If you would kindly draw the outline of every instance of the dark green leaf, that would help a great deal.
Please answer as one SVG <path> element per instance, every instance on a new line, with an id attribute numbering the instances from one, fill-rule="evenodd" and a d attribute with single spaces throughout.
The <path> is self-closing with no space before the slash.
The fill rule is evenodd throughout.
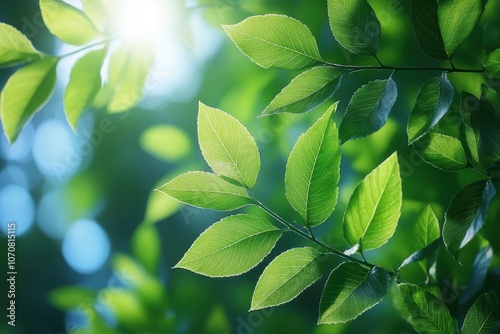
<path id="1" fill-rule="evenodd" d="M 410 2 L 411 6 L 411 17 L 413 29 L 419 46 L 423 53 L 432 58 L 439 60 L 444 60 L 448 58 L 442 38 L 438 20 L 438 4 L 437 0 L 414 0 Z"/>
<path id="2" fill-rule="evenodd" d="M 248 271 L 260 263 L 273 248 L 283 233 L 265 219 L 257 216 L 246 214 L 241 214 L 227 217 L 209 227 L 194 243 L 174 268 L 183 268 L 210 277 L 223 277 L 239 275 Z"/>
<path id="3" fill-rule="evenodd" d="M 434 78 L 424 84 L 418 94 L 415 105 L 410 115 L 408 126 L 408 130 L 409 144 L 425 134 L 435 126 L 448 110 L 453 100 L 454 90 L 446 75 L 443 72 L 442 76 Z"/>
<path id="4" fill-rule="evenodd" d="M 496 110 L 494 106 L 487 100 L 483 98 L 478 103 L 479 109 L 471 111 L 470 117 L 473 129 L 477 139 L 478 137 L 478 153 L 481 164 L 484 168 L 488 169 L 500 160 L 500 112 Z"/>
<path id="5" fill-rule="evenodd" d="M 423 248 L 418 250 L 413 253 L 407 258 L 405 259 L 399 267 L 398 270 L 412 263 L 418 262 L 425 259 L 429 259 L 438 249 L 441 245 L 442 244 L 442 240 L 440 239 L 436 239 L 431 243 Z M 412 236 L 417 236 L 414 234 L 412 234 Z M 424 271 L 427 271 L 426 267 Z"/>
<path id="6" fill-rule="evenodd" d="M 468 164 L 465 151 L 460 141 L 456 138 L 439 133 L 430 132 L 413 142 L 413 147 L 422 159 L 427 163 L 432 165 L 437 168 L 447 171 L 457 171 L 466 168 Z"/>
<path id="7" fill-rule="evenodd" d="M 483 64 L 485 68 L 485 72 L 489 77 L 494 78 L 500 78 L 500 48 L 495 50 L 483 58 Z"/>
<path id="8" fill-rule="evenodd" d="M 482 248 L 477 253 L 475 257 L 469 278 L 465 288 L 460 297 L 460 304 L 464 304 L 480 291 L 483 286 L 487 273 L 489 267 L 492 261 L 493 256 L 493 252 L 491 246 L 487 246 Z"/>
<path id="9" fill-rule="evenodd" d="M 340 85 L 343 72 L 331 67 L 323 66 L 318 66 L 304 72 L 299 75 L 275 97 L 260 116 L 264 116 L 283 113 L 304 113 L 309 111 L 321 104 L 333 95 Z"/>
<path id="10" fill-rule="evenodd" d="M 0 22 L 0 68 L 14 66 L 21 63 L 33 61 L 41 58 L 41 54 L 35 49 L 29 39 L 14 27 Z"/>
<path id="11" fill-rule="evenodd" d="M 487 215 L 489 206 L 496 192 L 495 188 L 491 180 L 486 181 L 478 181 L 468 185 L 461 189 L 453 199 L 450 204 L 445 214 L 445 220 L 443 228 L 443 234 L 444 242 L 449 252 L 456 256 L 459 250 L 465 246 L 479 231 L 483 225 Z"/>
<path id="12" fill-rule="evenodd" d="M 397 98 L 397 87 L 392 78 L 385 80 L 376 80 L 368 83 L 357 90 L 354 94 L 347 108 L 346 113 L 339 128 L 339 136 L 342 144 L 350 139 L 355 139 L 369 135 L 379 130 L 386 122 L 389 114 Z"/>
<path id="13" fill-rule="evenodd" d="M 491 333 L 491 331 L 500 320 L 500 304 L 495 292 L 491 290 L 491 292 L 481 295 L 473 305 L 466 316 L 464 322 L 462 329 L 462 334 L 486 334 Z"/>
<path id="14" fill-rule="evenodd" d="M 381 268 L 377 267 L 372 268 L 371 270 L 351 262 L 344 262 L 332 271 L 325 286 L 321 299 L 318 324 L 344 323 L 354 319 L 369 309 L 381 302 L 387 293 L 391 283 L 391 279 L 387 272 Z"/>
<path id="15" fill-rule="evenodd" d="M 363 56 L 371 56 L 376 54 L 380 45 L 381 28 L 380 23 L 369 3 L 365 0 L 328 0 L 328 13 L 331 30 L 335 38 L 340 45 L 351 52 Z"/>

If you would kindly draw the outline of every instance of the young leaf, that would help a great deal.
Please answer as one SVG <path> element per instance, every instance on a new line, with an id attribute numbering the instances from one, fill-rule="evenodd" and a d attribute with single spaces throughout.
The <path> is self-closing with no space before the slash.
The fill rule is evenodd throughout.
<path id="1" fill-rule="evenodd" d="M 40 0 L 40 6 L 43 19 L 49 31 L 64 42 L 68 44 L 80 46 L 86 44 L 102 35 L 100 33 L 86 15 L 78 9 L 68 4 L 61 0 Z"/>
<path id="2" fill-rule="evenodd" d="M 346 113 L 339 128 L 339 135 L 341 144 L 349 140 L 367 136 L 379 130 L 386 122 L 389 114 L 397 98 L 397 86 L 392 78 L 385 80 L 378 80 L 372 81 L 358 89 L 354 94 L 347 108 Z"/>
<path id="3" fill-rule="evenodd" d="M 253 203 L 245 188 L 227 182 L 218 175 L 204 172 L 188 172 L 177 177 L 158 189 L 161 192 L 174 198 L 179 201 L 196 207 L 213 209 L 223 211 L 227 211 L 234 210 Z"/>
<path id="4" fill-rule="evenodd" d="M 247 56 L 258 65 L 264 68 L 278 68 L 288 70 L 298 70 L 315 64 L 322 61 L 316 42 L 311 32 L 307 27 L 297 20 L 283 15 L 270 14 L 250 17 L 239 23 L 234 25 L 225 25 L 223 27 L 226 32 L 243 54 Z"/>
<path id="5" fill-rule="evenodd" d="M 203 155 L 205 159 L 214 172 L 221 176 L 235 181 L 239 184 L 248 188 L 252 188 L 255 184 L 260 168 L 260 161 L 259 152 L 255 141 L 245 127 L 237 120 L 232 116 L 218 109 L 212 108 L 200 103 L 198 117 L 198 135 L 200 147 Z"/>
<path id="6" fill-rule="evenodd" d="M 420 90 L 417 97 L 416 102 L 410 115 L 407 132 L 408 130 L 409 143 L 411 143 L 432 129 L 444 115 L 448 110 L 453 100 L 454 90 L 445 73 L 443 73 L 441 77 L 434 78 L 424 84 Z"/>
<path id="7" fill-rule="evenodd" d="M 14 27 L 0 22 L 0 68 L 4 68 L 14 66 L 21 63 L 28 62 L 40 59 L 41 55 L 33 46 L 29 39 Z"/>
<path id="8" fill-rule="evenodd" d="M 475 256 L 470 275 L 467 282 L 465 286 L 465 290 L 461 293 L 460 300 L 460 304 L 463 305 L 481 290 L 485 281 L 488 269 L 492 261 L 493 257 L 493 250 L 489 244 L 479 250 Z"/>
<path id="9" fill-rule="evenodd" d="M 78 120 L 80 116 L 86 108 L 92 104 L 101 86 L 101 69 L 106 53 L 105 49 L 92 51 L 85 55 L 76 62 L 71 71 L 70 80 L 67 86 L 64 97 L 64 104 L 67 119 L 74 131 L 76 131 Z"/>
<path id="10" fill-rule="evenodd" d="M 377 267 L 372 268 L 371 270 L 351 262 L 344 262 L 331 272 L 326 284 L 321 298 L 318 324 L 344 323 L 354 319 L 369 309 L 381 302 L 387 293 L 391 283 L 391 278 L 384 269 Z"/>
<path id="11" fill-rule="evenodd" d="M 380 45 L 381 28 L 380 23 L 368 1 L 364 0 L 328 0 L 328 13 L 331 30 L 335 38 L 340 45 L 351 52 L 361 56 L 371 56 L 376 54 Z"/>
<path id="12" fill-rule="evenodd" d="M 489 206 L 496 192 L 495 188 L 491 180 L 486 181 L 478 181 L 468 185 L 461 189 L 453 199 L 450 204 L 445 214 L 445 219 L 443 229 L 443 234 L 444 242 L 449 252 L 456 257 L 458 251 L 466 245 L 479 231 L 483 225 L 487 215 Z"/>
<path id="13" fill-rule="evenodd" d="M 443 60 L 448 59 L 441 33 L 438 20 L 438 0 L 414 0 L 410 2 L 411 6 L 411 17 L 413 29 L 419 46 L 423 53 L 432 58 L 439 60 Z"/>
<path id="14" fill-rule="evenodd" d="M 453 321 L 448 310 L 444 304 L 432 294 L 416 285 L 405 283 L 403 284 L 398 284 L 405 304 L 410 314 L 410 322 L 417 332 L 424 334 L 455 334 Z"/>
<path id="15" fill-rule="evenodd" d="M 295 114 L 308 112 L 324 102 L 333 95 L 340 85 L 342 77 L 343 71 L 327 66 L 317 66 L 300 74 L 292 80 L 290 84 L 283 89 L 271 102 L 260 116 L 265 116 L 284 113 L 295 113 Z"/>
<path id="16" fill-rule="evenodd" d="M 261 262 L 268 253 L 272 250 L 283 233 L 265 219 L 257 216 L 246 214 L 240 214 L 227 217 L 209 227 L 193 244 L 180 261 L 174 268 L 183 268 L 210 277 L 223 277 L 239 275 L 248 271 Z"/>
<path id="17" fill-rule="evenodd" d="M 10 143 L 14 143 L 24 126 L 35 113 L 43 107 L 52 94 L 56 80 L 56 66 L 59 59 L 50 57 L 40 60 L 21 68 L 11 76 L 5 85 L 1 95 L 0 110 L 4 131 Z"/>
<path id="18" fill-rule="evenodd" d="M 132 249 L 135 257 L 144 267 L 150 274 L 155 275 L 157 270 L 161 255 L 161 241 L 158 232 L 154 226 L 150 225 L 141 224 L 134 233 L 132 240 Z"/>
<path id="19" fill-rule="evenodd" d="M 324 222 L 332 213 L 337 201 L 341 154 L 336 127 L 331 117 L 336 108 L 337 104 L 333 104 L 321 118 L 305 133 L 299 137 L 287 161 L 285 179 L 285 195 L 291 205 L 305 220 L 305 224 L 309 226 L 315 226 Z"/>
<path id="20" fill-rule="evenodd" d="M 485 68 L 485 72 L 489 77 L 494 78 L 500 78 L 500 48 L 499 48 L 487 55 L 483 58 L 482 62 Z"/>
<path id="21" fill-rule="evenodd" d="M 266 268 L 258 280 L 252 299 L 250 311 L 283 304 L 290 301 L 296 297 L 304 290 L 322 277 L 322 265 L 321 258 L 322 254 L 309 247 L 291 249 L 277 256 Z"/>
<path id="22" fill-rule="evenodd" d="M 466 168 L 468 164 L 464 148 L 463 148 L 459 139 L 439 133 L 430 132 L 413 142 L 413 147 L 422 159 L 427 163 L 432 165 L 437 168 L 447 171 L 457 171 Z"/>
<path id="23" fill-rule="evenodd" d="M 362 250 L 375 249 L 385 244 L 395 231 L 401 211 L 402 197 L 401 181 L 398 161 L 396 151 L 386 160 L 370 173 L 365 178 L 357 187 L 351 197 L 346 210 L 343 222 L 343 227 L 344 237 L 348 244 L 352 246 L 359 242 Z"/>
<path id="24" fill-rule="evenodd" d="M 500 319 L 500 304 L 494 291 L 491 291 L 480 296 L 470 309 L 465 318 L 462 329 L 462 334 L 486 334 L 490 333 Z"/>
<path id="25" fill-rule="evenodd" d="M 443 41 L 448 57 L 451 58 L 456 51 L 468 36 L 476 25 L 483 11 L 483 0 L 446 0 L 442 1 L 439 1 L 438 14 L 439 24 Z"/>

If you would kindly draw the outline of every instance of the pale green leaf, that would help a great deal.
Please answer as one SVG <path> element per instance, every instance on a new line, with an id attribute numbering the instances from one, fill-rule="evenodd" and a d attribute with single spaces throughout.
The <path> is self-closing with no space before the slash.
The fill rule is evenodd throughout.
<path id="1" fill-rule="evenodd" d="M 340 45 L 351 52 L 361 56 L 371 56 L 376 54 L 380 46 L 381 26 L 379 21 L 369 3 L 365 0 L 328 0 L 328 13 L 331 30 L 335 38 Z"/>
<path id="2" fill-rule="evenodd" d="M 0 109 L 4 131 L 9 141 L 13 143 L 17 138 L 22 129 L 32 116 L 44 106 L 52 94 L 56 80 L 56 67 L 58 60 L 57 58 L 46 58 L 30 64 L 20 69 L 11 76 L 5 85 L 1 94 Z"/>
<path id="3" fill-rule="evenodd" d="M 192 149 L 191 141 L 187 133 L 180 128 L 169 125 L 155 125 L 145 130 L 140 137 L 140 144 L 142 149 L 157 158 L 167 162 L 172 162 L 177 161 L 189 155 Z"/>
<path id="4" fill-rule="evenodd" d="M 466 168 L 468 164 L 465 151 L 460 141 L 456 138 L 439 133 L 430 132 L 413 142 L 413 147 L 422 159 L 427 163 L 432 165 L 437 168 L 447 171 L 457 171 Z"/>
<path id="5" fill-rule="evenodd" d="M 441 33 L 438 20 L 438 0 L 414 0 L 410 2 L 411 8 L 411 17 L 413 29 L 419 46 L 423 53 L 432 58 L 439 60 L 443 60 L 448 59 Z"/>
<path id="6" fill-rule="evenodd" d="M 483 0 L 440 0 L 438 3 L 438 16 L 441 33 L 445 48 L 449 57 L 452 57 L 453 55 L 475 27 L 483 11 Z"/>
<path id="7" fill-rule="evenodd" d="M 500 304 L 495 292 L 491 290 L 491 292 L 481 295 L 470 309 L 465 318 L 462 329 L 462 334 L 486 334 L 491 333 L 491 331 L 500 320 Z"/>
<path id="8" fill-rule="evenodd" d="M 65 311 L 69 311 L 77 309 L 81 309 L 89 305 L 91 305 L 95 302 L 97 295 L 96 291 L 86 288 L 78 286 L 64 286 L 51 291 L 49 295 L 49 299 L 51 304 L 61 310 Z"/>
<path id="9" fill-rule="evenodd" d="M 247 56 L 255 63 L 264 68 L 279 68 L 289 70 L 298 70 L 315 64 L 322 61 L 316 42 L 311 32 L 307 27 L 297 20 L 283 15 L 269 14 L 271 15 L 254 16 L 250 17 L 239 23 L 234 25 L 225 25 L 224 29 L 243 54 Z"/>
<path id="10" fill-rule="evenodd" d="M 0 22 L 0 68 L 14 66 L 21 63 L 33 61 L 41 58 L 41 54 L 34 48 L 31 42 L 28 38 L 15 28 L 9 25 Z"/>
<path id="11" fill-rule="evenodd" d="M 500 78 L 500 48 L 499 48 L 490 53 L 483 58 L 483 64 L 485 68 L 485 72 L 489 77 L 494 78 Z"/>
<path id="12" fill-rule="evenodd" d="M 454 334 L 454 324 L 449 312 L 445 305 L 433 295 L 417 285 L 405 283 L 403 284 L 398 284 L 405 304 L 410 314 L 410 322 L 419 333 L 426 334 Z"/>
<path id="13" fill-rule="evenodd" d="M 445 73 L 444 73 L 439 77 L 433 78 L 424 84 L 420 90 L 417 97 L 416 102 L 411 112 L 407 130 L 409 139 L 409 143 L 411 143 L 431 130 L 445 114 L 448 110 L 453 100 L 454 90 Z"/>
<path id="14" fill-rule="evenodd" d="M 83 12 L 61 0 L 40 0 L 40 6 L 43 19 L 50 32 L 66 43 L 79 46 L 86 44 L 99 37 L 102 37 L 100 33 L 89 19 Z"/>
<path id="15" fill-rule="evenodd" d="M 183 268 L 210 277 L 223 277 L 239 275 L 248 271 L 258 265 L 273 248 L 283 233 L 265 219 L 257 216 L 246 214 L 241 214 L 227 217 L 209 227 L 193 244 L 175 268 Z"/>
<path id="16" fill-rule="evenodd" d="M 361 266 L 351 262 L 344 262 L 331 272 L 326 284 L 321 298 L 318 324 L 344 323 L 354 319 L 369 309 L 381 302 L 387 293 L 391 283 L 391 279 L 387 272 L 381 268 L 377 267 L 370 269 Z"/>
<path id="17" fill-rule="evenodd" d="M 339 128 L 339 133 L 340 141 L 343 143 L 349 140 L 367 136 L 379 130 L 386 122 L 390 112 L 397 98 L 397 86 L 392 78 L 385 80 L 378 80 L 372 81 L 358 89 L 354 94 L 347 108 L 346 113 Z"/>
<path id="18" fill-rule="evenodd" d="M 317 66 L 300 74 L 292 80 L 290 84 L 283 89 L 271 102 L 260 116 L 264 116 L 283 113 L 293 113 L 295 114 L 308 112 L 324 102 L 333 95 L 340 85 L 342 77 L 343 71 L 331 67 L 323 66 Z"/>
<path id="19" fill-rule="evenodd" d="M 159 234 L 155 227 L 151 225 L 141 224 L 134 233 L 132 239 L 132 248 L 134 256 L 144 267 L 150 274 L 155 275 L 158 268 L 161 255 L 161 242 Z"/>
<path id="20" fill-rule="evenodd" d="M 82 57 L 76 62 L 71 71 L 70 80 L 67 86 L 64 97 L 64 104 L 67 119 L 74 131 L 76 131 L 78 120 L 86 108 L 92 104 L 97 94 L 101 87 L 101 68 L 103 64 L 106 53 L 105 49 L 92 51 Z"/>
<path id="21" fill-rule="evenodd" d="M 322 277 L 322 265 L 321 258 L 322 254 L 310 247 L 293 248 L 277 256 L 266 268 L 258 280 L 252 299 L 250 311 L 283 304 L 290 301 L 296 297 L 304 290 Z"/>
<path id="22" fill-rule="evenodd" d="M 104 24 L 109 14 L 107 9 L 101 0 L 81 0 L 85 14 L 88 16 L 96 27 L 102 27 Z"/>
<path id="23" fill-rule="evenodd" d="M 158 191 L 162 192 L 182 202 L 196 207 L 213 209 L 223 211 L 230 211 L 253 203 L 253 200 L 250 198 L 246 189 L 228 182 L 223 179 L 218 175 L 204 172 L 190 172 L 181 175 L 159 188 Z"/>
<path id="24" fill-rule="evenodd" d="M 337 131 L 331 116 L 336 108 L 337 104 L 333 104 L 321 118 L 305 133 L 299 137 L 287 161 L 285 179 L 285 195 L 291 205 L 304 219 L 307 226 L 315 226 L 324 222 L 332 213 L 337 201 L 341 154 Z"/>
<path id="25" fill-rule="evenodd" d="M 260 168 L 260 161 L 259 152 L 255 141 L 245 127 L 237 120 L 232 116 L 218 109 L 212 108 L 200 103 L 198 117 L 198 135 L 200 147 L 203 155 L 205 159 L 214 172 L 225 178 L 228 178 L 247 188 L 252 188 L 255 184 Z"/>
<path id="26" fill-rule="evenodd" d="M 396 152 L 365 177 L 365 178 L 357 187 L 352 195 L 345 213 L 343 224 L 344 237 L 348 244 L 352 246 L 359 242 L 362 250 L 374 249 L 384 245 L 394 233 L 401 213 L 402 196 L 401 181 L 398 160 Z"/>
<path id="27" fill-rule="evenodd" d="M 495 195 L 496 191 L 492 181 L 478 181 L 466 186 L 459 191 L 452 200 L 445 214 L 445 219 L 443 229 L 443 234 L 444 242 L 449 252 L 456 257 L 458 251 L 462 248 L 479 232 L 485 221 L 491 201 Z"/>

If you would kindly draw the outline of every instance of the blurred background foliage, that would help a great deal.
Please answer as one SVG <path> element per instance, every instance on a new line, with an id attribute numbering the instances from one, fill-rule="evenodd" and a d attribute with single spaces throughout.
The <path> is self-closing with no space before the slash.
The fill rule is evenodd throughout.
<path id="1" fill-rule="evenodd" d="M 375 64 L 371 58 L 361 58 L 343 51 L 333 39 L 328 24 L 325 1 L 277 0 L 175 0 L 170 36 L 157 49 L 157 57 L 140 106 L 126 113 L 109 115 L 98 108 L 84 115 L 75 134 L 65 120 L 62 103 L 63 88 L 67 81 L 70 58 L 58 65 L 60 79 L 55 95 L 44 109 L 35 116 L 14 145 L 10 147 L 3 133 L 0 139 L 0 224 L 5 235 L 7 222 L 17 221 L 17 327 L 8 329 L 4 320 L 0 325 L 1 333 L 67 333 L 80 329 L 80 333 L 332 333 L 413 333 L 411 327 L 402 320 L 389 298 L 351 323 L 331 326 L 315 326 L 322 283 L 316 284 L 290 303 L 273 309 L 248 313 L 252 292 L 260 272 L 273 256 L 290 247 L 303 245 L 303 240 L 287 235 L 263 264 L 239 278 L 211 279 L 185 271 L 171 269 L 201 232 L 224 215 L 186 207 L 152 190 L 186 170 L 208 170 L 197 144 L 196 125 L 198 101 L 226 111 L 238 118 L 256 138 L 263 161 L 255 192 L 269 206 L 289 220 L 296 218 L 284 198 L 283 182 L 286 159 L 297 138 L 325 111 L 328 103 L 305 115 L 255 118 L 295 74 L 290 72 L 262 69 L 243 56 L 223 33 L 220 24 L 232 24 L 254 14 L 281 13 L 298 19 L 310 28 L 326 60 L 342 64 Z M 345 249 L 340 223 L 349 197 L 357 183 L 392 152 L 398 150 L 402 169 L 404 201 L 402 217 L 395 236 L 382 248 L 367 254 L 368 260 L 390 269 L 410 254 L 412 219 L 427 202 L 435 209 L 442 225 L 444 211 L 455 193 L 464 185 L 478 178 L 472 171 L 446 173 L 423 163 L 407 144 L 405 125 L 420 86 L 437 72 L 397 72 L 394 77 L 399 89 L 399 96 L 388 123 L 377 134 L 343 145 L 339 203 L 329 222 L 318 228 L 318 235 L 334 247 Z M 379 57 L 384 64 L 417 66 L 447 65 L 429 59 L 419 51 L 411 27 L 408 1 L 370 0 L 382 24 L 382 41 Z M 36 0 L 17 0 L 0 2 L 0 21 L 15 26 L 30 38 L 38 49 L 48 53 L 63 54 L 72 50 L 51 36 L 43 25 Z M 500 1 L 489 1 L 481 22 L 455 57 L 455 66 L 479 69 L 482 49 L 490 52 L 500 39 Z M 464 289 L 479 241 L 467 246 L 462 255 L 464 266 L 459 266 L 444 252 L 438 255 L 439 275 L 449 282 L 449 303 L 457 302 L 458 293 Z M 369 80 L 389 77 L 390 71 L 366 71 L 350 75 L 331 101 L 340 100 L 336 119 L 340 120 L 354 91 Z M 494 249 L 493 267 L 500 265 L 500 201 L 497 195 L 482 233 Z M 475 94 L 485 78 L 474 74 L 454 74 L 449 77 L 457 87 Z M 408 267 L 403 273 L 410 281 L 422 282 L 425 278 L 417 265 Z M 485 290 L 498 289 L 499 269 L 489 272 Z M 13 69 L 0 71 L 0 85 L 4 84 Z M 451 121 L 441 124 L 449 131 L 457 131 L 458 123 Z M 262 213 L 251 207 L 241 211 Z M 6 247 L 2 247 L 1 258 L 6 258 Z"/>

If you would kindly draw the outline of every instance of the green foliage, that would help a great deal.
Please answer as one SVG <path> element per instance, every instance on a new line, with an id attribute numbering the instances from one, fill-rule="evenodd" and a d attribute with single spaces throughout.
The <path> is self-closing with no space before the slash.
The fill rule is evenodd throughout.
<path id="1" fill-rule="evenodd" d="M 21 63 L 33 61 L 38 59 L 42 56 L 33 46 L 29 39 L 19 31 L 13 27 L 3 23 L 0 23 L 0 68 L 9 67 L 14 66 Z"/>
<path id="2" fill-rule="evenodd" d="M 462 328 L 462 334 L 483 334 L 490 333 L 497 322 L 500 321 L 500 304 L 495 293 L 496 292 L 490 292 L 480 296 L 470 309 L 465 318 Z"/>
<path id="3" fill-rule="evenodd" d="M 413 147 L 425 162 L 437 168 L 447 171 L 457 171 L 466 168 L 468 164 L 465 151 L 459 139 L 450 136 L 435 132 L 436 133 L 429 133 L 414 142 Z"/>
<path id="4" fill-rule="evenodd" d="M 500 49 L 497 49 L 492 52 L 486 56 L 484 57 L 483 62 L 485 68 L 485 72 L 489 77 L 496 78 L 500 78 Z"/>
<path id="5" fill-rule="evenodd" d="M 411 17 L 413 29 L 421 51 L 430 57 L 439 60 L 448 59 L 439 25 L 438 18 L 438 0 L 416 0 L 411 2 Z"/>

